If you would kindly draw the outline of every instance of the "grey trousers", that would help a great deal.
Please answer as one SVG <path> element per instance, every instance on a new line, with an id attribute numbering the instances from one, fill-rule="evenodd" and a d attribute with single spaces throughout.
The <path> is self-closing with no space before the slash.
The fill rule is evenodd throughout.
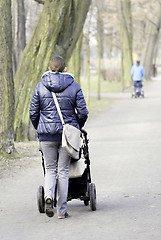
<path id="1" fill-rule="evenodd" d="M 61 142 L 53 142 L 43 141 L 41 142 L 40 142 L 43 154 L 45 161 L 45 172 L 46 170 L 45 177 L 45 197 L 49 196 L 53 198 L 54 199 L 55 192 L 56 178 L 57 180 L 57 214 L 59 214 L 64 215 L 67 210 L 67 197 L 68 189 L 69 173 L 70 157 L 62 147 Z"/>

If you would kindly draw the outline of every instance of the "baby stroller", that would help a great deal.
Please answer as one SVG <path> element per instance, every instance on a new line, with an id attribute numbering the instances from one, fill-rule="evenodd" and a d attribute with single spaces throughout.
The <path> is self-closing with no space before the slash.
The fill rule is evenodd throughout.
<path id="1" fill-rule="evenodd" d="M 136 91 L 132 93 L 132 98 L 137 98 L 141 97 L 144 98 L 144 94 L 142 81 L 135 81 L 134 84 L 134 88 L 136 88 Z M 139 88 L 141 88 L 141 90 L 139 93 Z"/>
<path id="2" fill-rule="evenodd" d="M 80 152 L 80 156 L 84 155 L 83 156 L 83 157 L 85 164 L 85 168 L 83 173 L 82 176 L 74 178 L 69 178 L 68 194 L 67 201 L 71 201 L 73 199 L 79 199 L 83 201 L 84 201 L 84 206 L 88 206 L 90 202 L 90 209 L 93 211 L 97 210 L 96 209 L 96 189 L 95 184 L 91 182 L 90 165 L 89 152 L 88 147 L 88 143 L 89 141 L 87 137 L 87 133 L 85 130 L 81 129 L 82 146 L 81 147 Z M 45 213 L 45 204 L 44 191 L 44 187 L 39 185 L 37 193 L 37 201 L 38 209 L 40 213 Z M 57 201 L 57 192 L 55 189 L 54 207 L 56 207 Z M 42 154 L 42 165 L 45 176 L 45 170 L 43 154 L 41 150 L 40 150 Z M 74 159 L 71 159 L 71 165 L 73 161 L 74 163 Z M 57 184 L 56 187 L 57 189 Z"/>

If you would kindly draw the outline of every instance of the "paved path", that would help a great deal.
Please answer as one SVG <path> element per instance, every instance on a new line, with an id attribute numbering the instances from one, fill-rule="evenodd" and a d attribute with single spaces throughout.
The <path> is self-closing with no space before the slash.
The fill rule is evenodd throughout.
<path id="1" fill-rule="evenodd" d="M 120 94 L 120 100 L 111 104 L 108 110 L 94 118 L 89 120 L 87 126 L 90 142 L 90 152 L 92 177 L 92 181 L 96 184 L 97 190 L 97 211 L 93 212 L 80 201 L 76 199 L 68 203 L 68 211 L 72 215 L 70 219 L 59 220 L 55 217 L 51 218 L 46 217 L 45 214 L 39 214 L 36 203 L 36 196 L 37 186 L 43 183 L 43 176 L 40 161 L 40 155 L 37 153 L 30 153 L 31 163 L 29 167 L 24 167 L 7 177 L 0 178 L 0 240 L 46 240 L 50 239 L 65 240 L 133 240 L 161 240 L 161 80 L 157 80 L 145 86 L 145 99 L 131 99 L 130 94 Z"/>

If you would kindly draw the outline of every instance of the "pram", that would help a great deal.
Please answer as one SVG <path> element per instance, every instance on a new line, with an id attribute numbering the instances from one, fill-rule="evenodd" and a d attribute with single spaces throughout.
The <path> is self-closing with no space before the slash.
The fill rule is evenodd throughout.
<path id="1" fill-rule="evenodd" d="M 83 201 L 84 201 L 84 206 L 88 206 L 90 202 L 90 209 L 93 211 L 97 210 L 96 209 L 96 189 L 95 184 L 91 182 L 90 163 L 89 154 L 88 143 L 89 141 L 87 137 L 87 132 L 83 129 L 81 129 L 81 132 L 82 144 L 80 152 L 80 156 L 83 155 L 83 158 L 85 162 L 85 168 L 83 173 L 81 177 L 73 178 L 69 178 L 68 194 L 67 201 L 71 201 L 73 199 L 79 199 Z M 44 187 L 42 185 L 38 187 L 37 196 L 37 201 L 38 209 L 40 213 L 44 213 L 45 211 Z M 54 203 L 54 207 L 56 207 L 57 201 L 57 193 L 56 188 L 57 190 L 57 183 L 56 185 Z M 45 176 L 45 170 L 43 154 L 41 150 L 40 150 L 42 154 L 42 165 Z M 74 161 L 71 158 L 71 162 Z"/>
<path id="2" fill-rule="evenodd" d="M 143 84 L 142 81 L 137 81 L 135 82 L 134 83 L 134 87 L 136 88 L 136 92 L 133 92 L 132 94 L 132 98 L 137 98 L 141 97 L 144 98 Z M 139 92 L 139 88 L 141 88 L 141 92 Z"/>

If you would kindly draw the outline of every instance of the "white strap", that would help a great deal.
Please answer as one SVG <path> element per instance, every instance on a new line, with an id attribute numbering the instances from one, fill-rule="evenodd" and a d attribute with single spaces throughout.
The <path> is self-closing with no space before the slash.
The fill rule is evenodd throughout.
<path id="1" fill-rule="evenodd" d="M 65 125 L 65 123 L 62 115 L 58 101 L 55 93 L 53 91 L 52 93 L 56 107 L 62 123 L 62 125 Z"/>

